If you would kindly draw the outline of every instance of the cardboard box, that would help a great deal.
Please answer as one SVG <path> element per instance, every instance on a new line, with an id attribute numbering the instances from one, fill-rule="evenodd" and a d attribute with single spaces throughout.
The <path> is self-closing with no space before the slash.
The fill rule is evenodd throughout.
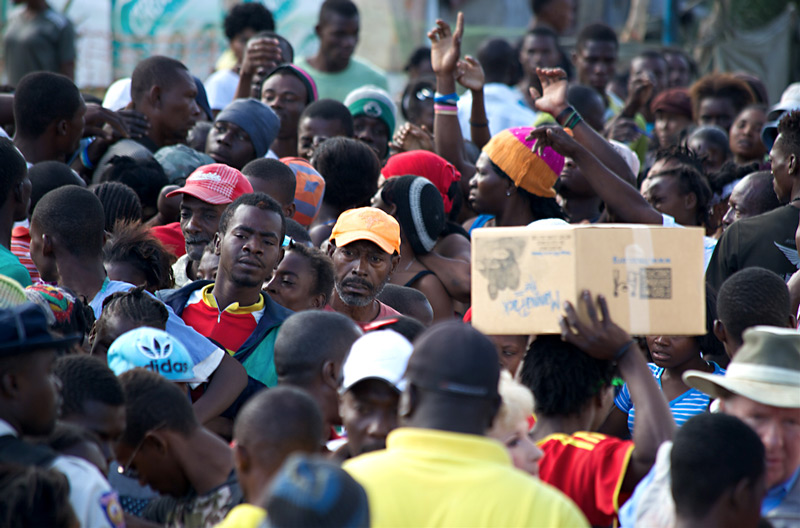
<path id="1" fill-rule="evenodd" d="M 540 229 L 525 227 L 476 229 L 472 234 L 472 324 L 486 334 L 560 334 L 559 320 L 563 313 L 563 303 L 568 300 L 578 307 L 577 298 L 584 289 L 591 290 L 593 297 L 601 293 L 607 298 L 611 319 L 633 335 L 705 335 L 705 306 L 703 232 L 702 228 L 681 228 L 625 224 L 607 224 L 599 226 L 579 225 Z"/>

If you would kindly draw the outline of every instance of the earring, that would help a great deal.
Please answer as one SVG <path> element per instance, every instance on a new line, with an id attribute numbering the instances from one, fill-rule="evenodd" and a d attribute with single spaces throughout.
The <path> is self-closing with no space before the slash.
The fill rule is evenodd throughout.
<path id="1" fill-rule="evenodd" d="M 508 191 L 507 189 L 506 195 L 510 197 L 512 193 L 511 189 L 509 189 Z"/>

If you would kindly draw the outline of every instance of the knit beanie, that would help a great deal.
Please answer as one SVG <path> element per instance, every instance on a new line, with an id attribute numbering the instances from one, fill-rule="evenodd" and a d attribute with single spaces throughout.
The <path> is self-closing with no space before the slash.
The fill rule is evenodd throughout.
<path id="1" fill-rule="evenodd" d="M 319 528 L 367 528 L 370 524 L 369 506 L 365 490 L 341 467 L 318 456 L 301 454 L 294 454 L 285 463 L 271 484 L 264 506 L 268 513 L 265 525 L 270 528 L 292 528 L 302 526 L 313 526 Z"/>
<path id="2" fill-rule="evenodd" d="M 310 104 L 318 100 L 318 93 L 316 84 L 310 74 L 304 70 L 293 64 L 286 64 L 279 66 L 271 72 L 267 78 L 268 79 L 278 74 L 288 73 L 298 78 L 305 86 L 307 93 L 306 105 Z"/>
<path id="3" fill-rule="evenodd" d="M 442 198 L 435 186 L 428 180 L 420 176 L 407 175 L 387 180 L 388 191 L 385 195 L 396 207 L 395 215 L 401 228 L 416 255 L 423 255 L 429 253 L 433 248 L 445 226 L 445 216 Z"/>
<path id="4" fill-rule="evenodd" d="M 557 195 L 553 187 L 559 177 L 564 165 L 564 157 L 548 146 L 544 148 L 541 157 L 533 151 L 537 140 L 525 140 L 533 128 L 529 127 L 517 127 L 504 130 L 492 137 L 482 150 L 494 164 L 498 166 L 518 186 L 532 194 L 542 197 L 553 198 Z"/>
<path id="5" fill-rule="evenodd" d="M 344 100 L 344 104 L 348 109 L 354 118 L 363 115 L 379 119 L 385 123 L 389 130 L 389 138 L 393 136 L 396 120 L 396 107 L 390 96 L 385 90 L 373 85 L 368 85 L 351 91 Z"/>
<path id="6" fill-rule="evenodd" d="M 272 143 L 275 139 L 280 128 L 280 121 L 278 117 L 270 107 L 260 101 L 252 99 L 236 99 L 227 106 L 217 115 L 215 122 L 224 121 L 232 123 L 240 127 L 247 133 L 251 140 L 257 158 L 264 157 Z"/>
<path id="7" fill-rule="evenodd" d="M 414 150 L 393 155 L 388 159 L 381 172 L 386 179 L 404 175 L 415 175 L 424 177 L 435 185 L 442 197 L 445 213 L 449 214 L 453 204 L 450 192 L 453 183 L 458 182 L 462 176 L 455 166 L 433 152 L 422 150 Z M 455 188 L 455 192 L 461 191 Z"/>

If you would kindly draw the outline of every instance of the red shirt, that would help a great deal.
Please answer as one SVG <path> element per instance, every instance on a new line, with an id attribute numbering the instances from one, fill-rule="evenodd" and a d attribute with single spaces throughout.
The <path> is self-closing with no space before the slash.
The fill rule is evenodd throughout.
<path id="1" fill-rule="evenodd" d="M 379 301 L 379 312 L 377 316 L 373 320 L 364 322 L 354 321 L 363 331 L 369 325 L 374 322 L 393 317 L 402 316 L 402 314 L 391 307 Z M 330 305 L 326 305 L 324 309 L 326 311 L 334 312 L 335 311 Z"/>
<path id="2" fill-rule="evenodd" d="M 181 316 L 185 323 L 195 329 L 198 333 L 215 341 L 224 347 L 232 356 L 250 336 L 255 329 L 264 311 L 264 301 L 263 297 L 254 305 L 242 307 L 236 303 L 221 311 L 217 306 L 216 300 L 213 295 L 213 283 L 191 293 Z"/>
<path id="3" fill-rule="evenodd" d="M 615 521 L 620 506 L 627 499 L 627 495 L 620 501 L 620 493 L 622 484 L 634 446 L 633 442 L 592 432 L 578 432 L 572 435 L 553 434 L 536 443 L 544 453 L 539 463 L 540 467 L 539 477 L 543 481 L 557 488 L 571 498 L 582 511 L 592 526 L 611 526 Z"/>

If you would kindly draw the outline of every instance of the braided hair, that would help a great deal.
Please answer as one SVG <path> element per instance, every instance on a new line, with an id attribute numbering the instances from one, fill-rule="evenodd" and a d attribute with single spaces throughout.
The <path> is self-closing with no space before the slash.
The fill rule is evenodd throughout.
<path id="1" fill-rule="evenodd" d="M 117 221 L 141 222 L 143 213 L 140 199 L 132 188 L 122 183 L 116 182 L 104 182 L 91 189 L 100 200 L 103 206 L 105 218 L 105 230 L 111 233 Z"/>
<path id="2" fill-rule="evenodd" d="M 138 286 L 126 292 L 116 292 L 106 298 L 103 303 L 102 313 L 96 324 L 101 327 L 111 316 L 121 316 L 141 326 L 148 326 L 164 330 L 169 314 L 165 305 L 156 298 L 145 291 L 144 286 Z"/>

